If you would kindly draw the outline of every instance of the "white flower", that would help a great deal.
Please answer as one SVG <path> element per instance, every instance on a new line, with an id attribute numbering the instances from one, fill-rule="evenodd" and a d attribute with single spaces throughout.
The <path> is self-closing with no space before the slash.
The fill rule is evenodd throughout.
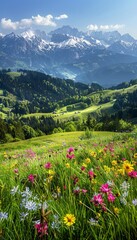
<path id="1" fill-rule="evenodd" d="M 128 190 L 126 193 L 126 191 L 122 193 L 122 197 L 124 198 L 128 196 Z"/>
<path id="2" fill-rule="evenodd" d="M 125 198 L 121 197 L 120 200 L 120 201 L 123 205 L 127 205 L 127 200 Z"/>
<path id="3" fill-rule="evenodd" d="M 26 213 L 22 212 L 20 215 L 21 218 L 20 219 L 21 221 L 25 220 L 25 219 L 28 215 L 28 213 Z"/>
<path id="4" fill-rule="evenodd" d="M 128 182 L 124 181 L 120 186 L 120 188 L 122 191 L 126 191 L 130 188 L 130 184 Z"/>
<path id="5" fill-rule="evenodd" d="M 10 192 L 11 192 L 12 195 L 14 195 L 18 192 L 19 194 L 20 190 L 19 192 L 19 186 L 15 187 L 13 187 Z"/>
<path id="6" fill-rule="evenodd" d="M 89 218 L 91 219 L 89 220 L 91 225 L 98 225 L 98 221 L 93 218 Z"/>
<path id="7" fill-rule="evenodd" d="M 132 200 L 132 204 L 135 206 L 137 206 L 137 199 L 133 199 L 135 200 Z"/>
<path id="8" fill-rule="evenodd" d="M 8 218 L 8 213 L 4 212 L 0 212 L 0 221 Z"/>
<path id="9" fill-rule="evenodd" d="M 45 211 L 48 207 L 48 205 L 46 201 L 42 203 L 41 206 Z"/>
<path id="10" fill-rule="evenodd" d="M 27 199 L 32 197 L 32 193 L 28 187 L 26 187 L 26 190 L 22 192 L 21 193 L 21 194 L 23 198 L 27 198 Z"/>
<path id="11" fill-rule="evenodd" d="M 27 201 L 24 206 L 25 208 L 26 209 L 30 211 L 33 210 L 34 211 L 38 209 L 38 204 L 35 202 L 31 200 L 29 201 Z"/>

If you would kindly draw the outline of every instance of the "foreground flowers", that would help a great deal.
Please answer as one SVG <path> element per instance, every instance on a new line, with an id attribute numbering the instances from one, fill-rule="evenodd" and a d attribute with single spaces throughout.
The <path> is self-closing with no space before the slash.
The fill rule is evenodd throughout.
<path id="1" fill-rule="evenodd" d="M 64 223 L 67 224 L 65 225 L 69 227 L 73 225 L 74 224 L 76 219 L 74 215 L 72 214 L 66 214 L 64 218 Z"/>

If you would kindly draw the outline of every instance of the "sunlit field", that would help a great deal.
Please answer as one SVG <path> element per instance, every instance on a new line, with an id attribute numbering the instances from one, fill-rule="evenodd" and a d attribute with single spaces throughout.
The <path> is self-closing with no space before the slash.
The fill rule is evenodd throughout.
<path id="1" fill-rule="evenodd" d="M 67 133 L 57 134 L 32 140 L 23 142 L 1 145 L 0 165 L 0 239 L 5 240 L 24 240 L 51 239 L 96 240 L 133 240 L 137 239 L 137 145 L 137 138 L 136 134 L 93 133 L 88 139 L 81 133 Z"/>

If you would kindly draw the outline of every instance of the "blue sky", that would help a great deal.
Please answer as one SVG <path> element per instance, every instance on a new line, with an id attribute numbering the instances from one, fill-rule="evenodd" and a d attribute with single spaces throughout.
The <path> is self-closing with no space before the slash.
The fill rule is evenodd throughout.
<path id="1" fill-rule="evenodd" d="M 41 29 L 47 32 L 55 29 L 64 25 L 69 25 L 83 31 L 92 30 L 99 30 L 108 31 L 117 30 L 123 34 L 128 32 L 137 39 L 137 0 L 1 0 L 0 13 L 0 32 L 5 33 L 22 31 L 28 28 L 35 29 Z"/>

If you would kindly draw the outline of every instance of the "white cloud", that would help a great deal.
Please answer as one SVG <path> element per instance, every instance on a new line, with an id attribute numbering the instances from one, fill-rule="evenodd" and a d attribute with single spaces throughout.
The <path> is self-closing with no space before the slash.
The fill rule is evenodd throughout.
<path id="1" fill-rule="evenodd" d="M 32 16 L 32 20 L 33 24 L 43 26 L 56 26 L 56 24 L 53 20 L 53 16 L 52 15 L 48 15 L 43 17 L 43 16 L 38 15 L 36 16 Z"/>
<path id="2" fill-rule="evenodd" d="M 37 16 L 33 16 L 30 18 L 26 19 L 22 19 L 19 21 L 13 21 L 10 19 L 2 18 L 0 22 L 1 27 L 5 29 L 11 29 L 15 30 L 25 28 L 27 25 L 27 27 L 36 26 L 34 25 L 39 26 L 50 26 L 55 27 L 56 25 L 55 20 L 54 22 L 54 17 L 51 15 L 50 14 L 46 16 L 41 16 L 38 14 Z"/>
<path id="3" fill-rule="evenodd" d="M 91 31 L 98 30 L 98 26 L 97 25 L 93 25 L 91 24 L 87 26 L 87 29 Z"/>
<path id="4" fill-rule="evenodd" d="M 16 30 L 19 24 L 19 22 L 12 22 L 11 19 L 2 18 L 1 20 L 1 24 L 2 28 L 9 29 L 9 28 L 15 30 Z"/>
<path id="5" fill-rule="evenodd" d="M 100 25 L 99 29 L 100 27 L 100 30 L 117 30 L 122 28 L 125 26 L 122 24 L 123 25 L 117 24 L 113 25 Z"/>
<path id="6" fill-rule="evenodd" d="M 67 19 L 68 17 L 68 15 L 64 14 L 61 15 L 57 17 L 55 17 L 56 20 Z"/>
<path id="7" fill-rule="evenodd" d="M 97 26 L 99 25 L 93 25 L 91 24 L 87 26 L 87 29 L 91 31 L 98 30 L 106 31 L 109 30 L 118 30 L 122 28 L 124 28 L 125 25 L 121 24 L 109 25 L 101 25 Z"/>

